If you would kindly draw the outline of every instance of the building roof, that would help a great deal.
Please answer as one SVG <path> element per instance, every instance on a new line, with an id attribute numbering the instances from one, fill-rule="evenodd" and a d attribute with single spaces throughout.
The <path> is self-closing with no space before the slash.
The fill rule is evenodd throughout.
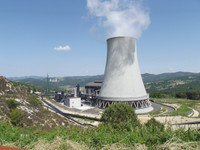
<path id="1" fill-rule="evenodd" d="M 2 146 L 0 144 L 0 150 L 22 150 L 24 149 L 19 149 L 10 147 Z"/>
<path id="2" fill-rule="evenodd" d="M 90 82 L 85 85 L 85 87 L 101 87 L 102 83 L 102 81 L 93 81 L 95 82 Z"/>

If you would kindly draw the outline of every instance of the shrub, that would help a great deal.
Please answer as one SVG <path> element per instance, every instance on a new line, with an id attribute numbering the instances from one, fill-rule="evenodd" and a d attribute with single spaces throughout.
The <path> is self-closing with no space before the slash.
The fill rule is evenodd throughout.
<path id="1" fill-rule="evenodd" d="M 152 118 L 149 120 L 148 121 L 145 125 L 148 129 L 154 132 L 155 130 L 156 132 L 159 131 L 161 132 L 164 131 L 164 125 L 161 123 L 157 121 L 153 118 Z"/>
<path id="2" fill-rule="evenodd" d="M 200 92 L 192 91 L 188 91 L 187 93 L 186 91 L 187 99 L 197 100 L 200 100 Z"/>
<path id="3" fill-rule="evenodd" d="M 18 102 L 17 101 L 16 102 L 14 98 L 10 98 L 6 100 L 6 103 L 11 110 L 16 108 L 18 106 Z"/>
<path id="4" fill-rule="evenodd" d="M 186 92 L 179 92 L 175 94 L 175 97 L 178 98 L 187 98 Z"/>
<path id="5" fill-rule="evenodd" d="M 39 101 L 37 96 L 35 95 L 30 95 L 27 100 L 30 104 L 36 107 L 38 107 L 41 103 L 41 101 Z"/>
<path id="6" fill-rule="evenodd" d="M 10 114 L 11 123 L 15 126 L 23 126 L 23 120 L 24 114 L 18 109 L 13 109 Z"/>
<path id="7" fill-rule="evenodd" d="M 135 113 L 134 108 L 127 104 L 123 103 L 116 103 L 109 106 L 109 107 L 105 109 L 100 120 L 102 122 L 106 125 L 109 126 L 123 130 L 124 129 L 131 126 L 135 126 L 139 125 L 139 122 Z"/>

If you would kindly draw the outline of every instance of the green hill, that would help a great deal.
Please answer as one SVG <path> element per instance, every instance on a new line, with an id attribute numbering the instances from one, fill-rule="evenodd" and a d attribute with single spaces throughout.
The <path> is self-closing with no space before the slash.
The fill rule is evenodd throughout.
<path id="1" fill-rule="evenodd" d="M 143 81 L 146 82 L 153 82 L 161 80 L 171 80 L 184 77 L 192 76 L 197 74 L 198 73 L 183 72 L 177 72 L 173 73 L 164 73 L 156 75 L 155 74 L 151 74 L 145 73 L 147 74 L 142 74 Z"/>
<path id="2" fill-rule="evenodd" d="M 142 74 L 142 76 L 147 92 L 158 91 L 169 94 L 171 93 L 173 94 L 177 92 L 188 91 L 200 91 L 200 73 L 180 72 L 174 72 L 176 73 L 171 73 L 155 74 L 151 74 L 145 73 L 147 74 Z M 94 76 L 83 76 L 63 77 L 57 77 L 57 82 L 50 82 L 50 86 L 56 88 L 70 87 L 74 87 L 78 84 L 80 84 L 80 86 L 85 86 L 86 83 L 98 80 L 102 81 L 103 79 L 103 75 L 96 75 Z M 46 79 L 45 77 L 37 78 L 29 78 L 25 78 L 15 80 L 22 83 L 26 83 L 35 85 L 40 86 L 46 86 Z M 53 79 L 55 78 L 51 78 L 49 79 Z"/>
<path id="3" fill-rule="evenodd" d="M 166 74 L 156 75 L 157 77 L 157 79 L 153 78 L 152 79 L 148 79 L 148 81 L 144 79 L 144 82 L 147 90 L 150 91 L 171 91 L 175 92 L 184 91 L 192 90 L 196 91 L 200 90 L 200 73 L 185 73 L 177 72 L 179 73 Z"/>

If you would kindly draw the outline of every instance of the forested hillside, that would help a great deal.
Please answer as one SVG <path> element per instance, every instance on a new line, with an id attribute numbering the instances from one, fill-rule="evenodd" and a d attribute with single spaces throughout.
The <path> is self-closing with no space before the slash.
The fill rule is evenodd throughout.
<path id="1" fill-rule="evenodd" d="M 166 73 L 155 75 L 157 74 L 142 74 L 142 76 L 147 92 L 160 92 L 169 95 L 175 96 L 177 92 L 178 94 L 179 92 L 196 91 L 200 91 L 200 73 L 181 72 L 177 72 L 175 73 Z M 59 77 L 57 78 L 57 82 L 50 82 L 50 86 L 55 88 L 74 87 L 78 84 L 80 84 L 80 86 L 85 86 L 86 83 L 99 80 L 102 81 L 103 79 L 103 75 L 97 75 L 95 76 L 84 76 L 64 77 Z M 14 81 L 18 81 L 22 83 L 26 83 L 41 86 L 46 86 L 46 78 L 42 77 L 44 78 L 32 78 L 18 79 Z M 49 79 L 53 79 L 55 78 L 51 78 Z"/>

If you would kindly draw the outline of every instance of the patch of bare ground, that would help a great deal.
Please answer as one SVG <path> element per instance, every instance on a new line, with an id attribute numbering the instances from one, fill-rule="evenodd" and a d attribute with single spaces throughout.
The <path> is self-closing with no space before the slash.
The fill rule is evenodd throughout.
<path id="1" fill-rule="evenodd" d="M 200 117 L 199 113 L 200 114 L 200 105 L 199 104 L 194 107 L 194 108 L 199 114 L 198 113 L 198 117 Z"/>
<path id="2" fill-rule="evenodd" d="M 142 144 L 136 144 L 133 146 L 127 146 L 123 144 L 119 143 L 111 144 L 112 145 L 107 145 L 101 148 L 98 148 L 90 147 L 87 145 L 86 144 L 73 141 L 69 140 L 64 140 L 60 137 L 56 137 L 53 141 L 48 141 L 44 139 L 41 139 L 35 142 L 30 143 L 30 144 L 25 146 L 25 149 L 32 150 L 58 150 L 62 149 L 77 150 L 95 150 L 99 149 L 104 150 L 146 150 L 149 148 Z M 150 148 L 150 149 L 161 150 L 199 150 L 200 148 L 200 143 L 198 142 L 185 142 L 175 137 L 160 145 L 156 145 Z M 16 147 L 17 143 L 5 143 L 4 146 L 15 147 Z"/>
<path id="3" fill-rule="evenodd" d="M 138 115 L 138 119 L 139 119 L 141 124 L 144 124 L 145 123 L 152 118 L 150 115 Z"/>
<path id="4" fill-rule="evenodd" d="M 127 146 L 123 144 L 119 143 L 108 145 L 107 145 L 102 148 L 98 148 L 90 147 L 87 145 L 83 143 L 79 143 L 74 141 L 68 140 L 64 140 L 60 137 L 56 137 L 53 141 L 48 141 L 44 139 L 39 139 L 38 141 L 30 143 L 30 144 L 25 146 L 25 149 L 32 150 L 58 150 L 62 149 L 77 150 L 95 150 L 99 149 L 106 150 L 147 150 L 147 148 L 146 146 L 141 144 L 137 144 L 134 146 Z M 16 147 L 16 144 L 18 143 L 5 143 L 4 146 Z"/>
<path id="5" fill-rule="evenodd" d="M 186 129 L 191 128 L 199 128 L 200 126 L 200 125 L 196 124 L 192 125 L 187 125 L 177 126 L 179 125 L 175 126 L 171 126 L 171 123 L 172 124 L 182 123 L 189 122 L 194 122 L 199 121 L 199 118 L 192 118 L 180 116 L 161 116 L 159 117 L 154 117 L 155 119 L 161 123 L 165 124 L 166 128 L 168 126 L 170 126 L 174 129 L 177 130 L 175 129 L 184 128 Z M 151 116 L 147 115 L 139 115 L 138 118 L 143 125 L 145 123 L 152 118 Z"/>
<path id="6" fill-rule="evenodd" d="M 103 147 L 102 150 L 147 150 L 148 148 L 143 144 L 137 144 L 134 146 L 129 146 L 129 147 L 123 144 L 118 143 L 109 145 Z"/>
<path id="7" fill-rule="evenodd" d="M 166 103 L 168 104 L 165 103 L 165 105 L 172 107 L 176 110 L 182 106 L 179 104 L 170 104 Z"/>
<path id="8" fill-rule="evenodd" d="M 61 149 L 78 150 L 89 150 L 90 148 L 84 144 L 82 143 L 78 143 L 73 141 L 67 140 L 63 140 L 62 138 L 58 137 L 56 137 L 52 142 L 42 139 L 38 140 L 40 141 L 34 142 L 33 142 L 25 147 L 25 149 L 34 150 L 56 150 Z"/>
<path id="9" fill-rule="evenodd" d="M 200 143 L 198 142 L 185 142 L 177 138 L 173 138 L 169 140 L 163 144 L 155 147 L 156 150 L 199 150 L 200 148 Z"/>
<path id="10" fill-rule="evenodd" d="M 167 124 L 174 124 L 178 123 L 191 122 L 199 121 L 199 118 L 191 118 L 180 116 L 165 116 L 161 117 L 155 117 L 156 120 L 162 123 Z"/>

